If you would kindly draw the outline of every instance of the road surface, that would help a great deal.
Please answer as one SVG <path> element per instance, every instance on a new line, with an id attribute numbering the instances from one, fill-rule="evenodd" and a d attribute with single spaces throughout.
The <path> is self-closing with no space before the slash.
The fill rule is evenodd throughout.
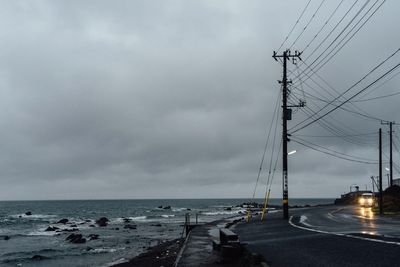
<path id="1" fill-rule="evenodd" d="M 271 266 L 400 266 L 400 218 L 374 216 L 370 209 L 354 206 L 332 206 L 290 210 L 291 218 L 289 222 L 282 219 L 282 213 L 267 214 L 267 219 L 262 223 L 258 217 L 253 218 L 250 223 L 241 223 L 235 226 L 234 231 L 238 233 L 241 241 L 247 243 L 247 247 L 252 251 L 261 254 Z"/>

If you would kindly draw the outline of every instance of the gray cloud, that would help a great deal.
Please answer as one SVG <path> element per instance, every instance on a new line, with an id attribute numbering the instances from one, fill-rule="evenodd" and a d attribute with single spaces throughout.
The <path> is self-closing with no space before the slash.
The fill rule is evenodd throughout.
<path id="1" fill-rule="evenodd" d="M 281 66 L 271 58 L 272 51 L 278 48 L 304 4 L 299 1 L 264 2 L 218 1 L 119 1 L 115 3 L 104 1 L 4 1 L 0 14 L 0 126 L 0 193 L 3 199 L 137 198 L 177 197 L 251 197 L 265 140 L 265 131 L 272 117 L 273 105 L 279 91 L 277 80 L 281 78 Z M 339 91 L 343 91 L 386 56 L 398 47 L 398 38 L 390 28 L 396 25 L 396 3 L 387 3 L 368 25 L 320 73 Z M 351 183 L 368 184 L 370 175 L 377 173 L 377 167 L 344 162 L 291 143 L 290 147 L 299 151 L 290 160 L 290 195 L 297 197 L 334 197 L 345 191 Z M 376 143 L 370 138 L 364 146 L 345 143 L 340 139 L 307 139 L 341 152 L 376 159 Z M 341 120 L 342 128 L 362 132 L 378 131 L 379 124 L 338 110 L 328 120 Z M 379 101 L 361 103 L 360 107 L 372 114 L 390 120 L 395 120 L 398 113 L 397 99 L 393 97 Z M 295 48 L 301 49 L 323 23 L 334 5 L 328 3 Z M 370 96 L 396 92 L 400 80 L 394 79 Z M 326 131 L 316 125 L 303 130 L 302 134 L 325 135 Z M 278 170 L 273 187 L 273 197 L 280 197 L 281 176 Z M 298 110 L 290 126 L 304 119 L 304 115 Z M 309 99 L 309 107 L 317 109 L 313 101 Z M 256 195 L 262 197 L 262 185 Z M 330 96 L 321 91 L 325 99 Z M 279 13 L 284 7 L 286 14 Z"/>

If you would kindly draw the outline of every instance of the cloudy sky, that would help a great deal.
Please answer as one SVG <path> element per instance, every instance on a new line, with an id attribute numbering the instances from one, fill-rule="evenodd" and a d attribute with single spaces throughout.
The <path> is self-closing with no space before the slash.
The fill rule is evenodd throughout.
<path id="1" fill-rule="evenodd" d="M 271 57 L 280 46 L 292 28 L 308 1 L 217 1 L 213 0 L 149 1 L 44 1 L 1 1 L 0 26 L 0 199 L 58 199 L 251 197 L 274 108 L 280 89 L 277 80 L 282 79 L 282 66 Z M 306 119 L 311 110 L 316 111 L 326 103 L 316 98 L 331 100 L 361 78 L 370 70 L 399 48 L 398 17 L 399 4 L 388 0 L 338 53 L 312 78 L 322 86 L 318 86 L 310 79 L 303 84 L 293 76 L 291 101 L 296 102 L 295 96 L 306 100 L 308 109 L 295 110 L 289 128 Z M 289 192 L 291 197 L 337 197 L 353 184 L 371 187 L 370 175 L 378 175 L 378 166 L 347 161 L 331 157 L 291 141 L 288 150 L 298 150 L 289 160 Z M 314 38 L 340 2 L 312 0 L 282 48 L 304 51 L 303 58 L 310 65 L 361 9 L 360 19 L 371 6 L 370 15 L 383 1 L 358 1 L 328 39 L 311 57 L 307 58 L 356 1 L 344 0 L 318 35 Z M 349 137 L 328 137 L 334 135 L 317 122 L 297 132 L 299 138 L 338 152 L 377 161 L 377 133 L 379 126 L 387 133 L 387 126 L 381 126 L 379 121 L 338 109 L 324 119 L 337 135 L 358 135 Z M 393 96 L 349 104 L 343 107 L 388 120 L 398 121 L 400 96 Z M 399 92 L 400 79 L 396 76 L 379 87 L 373 87 L 353 100 L 362 100 Z M 400 61 L 397 54 L 336 104 L 347 98 L 378 77 Z M 263 196 L 272 146 L 269 146 L 256 196 Z M 272 187 L 272 197 L 281 197 L 281 167 L 279 162 Z M 288 65 L 291 72 L 299 74 L 306 65 Z M 385 152 L 388 156 L 388 142 L 385 135 Z M 400 158 L 396 150 L 394 157 L 400 166 Z M 280 122 L 276 143 L 279 145 Z M 326 93 L 332 87 L 338 92 Z"/>

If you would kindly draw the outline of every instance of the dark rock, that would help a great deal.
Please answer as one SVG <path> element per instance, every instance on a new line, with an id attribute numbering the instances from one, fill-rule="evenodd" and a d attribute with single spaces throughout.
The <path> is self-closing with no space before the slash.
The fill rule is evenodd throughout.
<path id="1" fill-rule="evenodd" d="M 88 226 L 90 227 L 94 227 L 96 226 L 92 224 L 90 225 Z"/>
<path id="2" fill-rule="evenodd" d="M 131 221 L 131 219 L 123 217 L 124 224 L 125 223 L 127 223 Z"/>
<path id="3" fill-rule="evenodd" d="M 229 211 L 233 210 L 232 209 L 231 207 L 228 207 L 224 210 Z"/>
<path id="4" fill-rule="evenodd" d="M 28 216 L 32 215 L 32 212 L 29 211 L 24 214 Z"/>
<path id="5" fill-rule="evenodd" d="M 79 231 L 79 229 L 75 228 L 71 228 L 73 229 L 64 229 L 60 231 L 62 232 L 72 232 Z"/>
<path id="6" fill-rule="evenodd" d="M 40 255 L 35 255 L 30 258 L 33 260 L 41 260 L 48 259 L 48 257 Z"/>
<path id="7" fill-rule="evenodd" d="M 187 211 L 191 211 L 191 208 L 187 208 Z"/>
<path id="8" fill-rule="evenodd" d="M 89 235 L 88 236 L 89 240 L 95 240 L 99 239 L 99 235 L 97 234 L 91 234 Z"/>
<path id="9" fill-rule="evenodd" d="M 124 227 L 124 229 L 133 229 L 133 230 L 137 229 L 137 226 L 135 225 L 130 224 L 126 224 Z"/>
<path id="10" fill-rule="evenodd" d="M 128 240 L 124 242 L 126 243 L 124 244 L 130 244 L 130 241 Z"/>
<path id="11" fill-rule="evenodd" d="M 50 226 L 46 228 L 45 231 L 55 231 L 60 229 L 57 227 L 52 227 Z"/>
<path id="12" fill-rule="evenodd" d="M 151 226 L 159 227 L 163 226 L 160 224 L 152 224 Z"/>
<path id="13" fill-rule="evenodd" d="M 59 220 L 57 223 L 58 224 L 66 224 L 69 220 L 64 218 L 64 219 Z"/>
<path id="14" fill-rule="evenodd" d="M 87 222 L 91 222 L 91 220 L 90 219 L 86 219 L 83 221 Z"/>
<path id="15" fill-rule="evenodd" d="M 73 224 L 68 227 L 77 227 L 77 225 L 75 224 Z"/>
<path id="16" fill-rule="evenodd" d="M 161 205 L 157 207 L 160 209 L 162 209 L 164 207 Z"/>
<path id="17" fill-rule="evenodd" d="M 86 243 L 86 239 L 82 237 L 82 234 L 71 234 L 65 239 L 68 241 L 75 244 L 79 244 Z"/>
<path id="18" fill-rule="evenodd" d="M 4 236 L 4 240 L 9 240 L 11 238 L 8 236 Z"/>
<path id="19" fill-rule="evenodd" d="M 171 209 L 171 206 L 167 206 L 163 207 L 163 209 L 167 210 Z"/>
<path id="20" fill-rule="evenodd" d="M 97 220 L 96 221 L 96 225 L 97 223 L 100 227 L 104 227 L 107 226 L 109 220 L 105 217 L 103 217 L 101 218 Z"/>
<path id="21" fill-rule="evenodd" d="M 114 228 L 114 230 L 121 230 L 119 229 L 121 228 L 118 227 Z"/>

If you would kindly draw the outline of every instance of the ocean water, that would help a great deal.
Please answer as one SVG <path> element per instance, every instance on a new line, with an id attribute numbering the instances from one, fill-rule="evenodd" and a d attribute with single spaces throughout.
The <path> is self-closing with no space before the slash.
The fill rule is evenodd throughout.
<path id="1" fill-rule="evenodd" d="M 171 240 L 182 236 L 185 214 L 190 213 L 193 221 L 197 212 L 199 222 L 208 222 L 227 217 L 243 214 L 246 210 L 236 206 L 249 201 L 248 199 L 184 199 L 177 200 L 168 199 L 164 200 L 87 200 L 65 201 L 0 201 L 0 266 L 109 266 L 115 263 L 125 261 L 138 255 L 148 248 L 166 240 Z M 333 199 L 290 199 L 290 205 L 312 205 L 333 203 Z M 67 241 L 66 237 L 72 233 L 82 234 L 88 240 L 85 244 L 73 244 Z M 102 217 L 110 219 L 107 227 L 98 227 L 94 221 Z M 128 218 L 131 225 L 136 225 L 136 229 L 125 229 L 124 218 Z M 281 199 L 270 199 L 270 205 L 281 205 Z M 58 232 L 54 231 L 45 231 L 48 226 L 54 226 L 60 228 Z M 97 240 L 89 240 L 88 236 L 92 234 L 100 235 Z M 65 218 L 70 221 L 66 224 L 57 224 L 58 221 Z M 40 260 L 32 259 L 36 254 L 47 258 Z M 74 232 L 66 232 L 67 229 L 79 229 Z M 160 208 L 160 206 L 170 206 L 169 209 Z M 29 211 L 33 215 L 25 215 Z M 261 199 L 255 201 L 262 203 Z M 6 235 L 10 240 L 5 240 Z"/>

